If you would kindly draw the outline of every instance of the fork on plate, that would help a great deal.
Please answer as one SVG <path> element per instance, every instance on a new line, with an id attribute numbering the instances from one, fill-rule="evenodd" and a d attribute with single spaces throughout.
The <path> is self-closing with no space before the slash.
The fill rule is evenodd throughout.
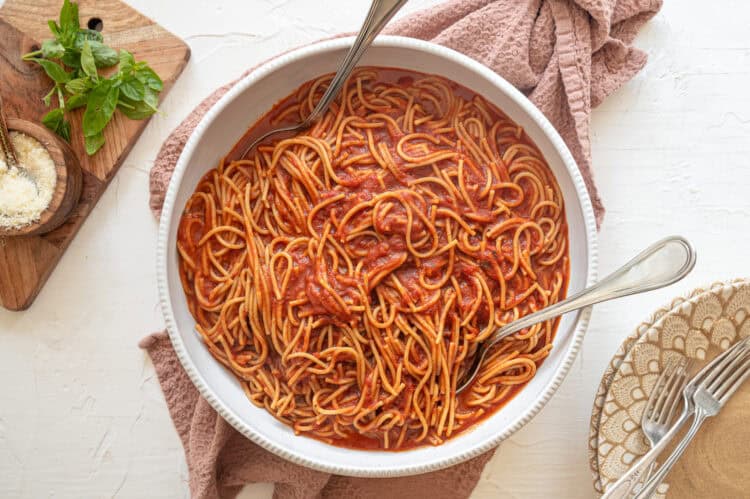
<path id="1" fill-rule="evenodd" d="M 643 413 L 641 421 L 642 430 L 652 448 L 667 434 L 677 410 L 680 405 L 681 395 L 688 381 L 689 362 L 683 358 L 679 362 L 670 364 L 664 369 L 654 385 Z M 656 465 L 655 461 L 649 468 L 643 481 L 648 481 Z"/>
<path id="2" fill-rule="evenodd" d="M 665 449 L 687 421 L 698 414 L 697 409 L 699 402 L 703 407 L 701 421 L 696 417 L 691 428 L 694 436 L 704 419 L 710 415 L 715 415 L 718 411 L 744 381 L 750 378 L 750 337 L 739 341 L 713 359 L 696 375 L 690 380 L 682 391 L 683 407 L 681 413 L 670 426 L 666 434 L 644 455 L 633 464 L 629 470 L 607 489 L 601 499 L 623 499 L 629 496 L 635 485 L 640 482 L 644 472 Z M 673 453 L 667 460 L 646 483 L 638 494 L 638 498 L 649 497 L 657 488 L 692 437 L 686 435 L 678 448 L 682 447 L 682 451 Z"/>
<path id="3" fill-rule="evenodd" d="M 731 353 L 713 370 L 704 376 L 692 391 L 691 399 L 694 409 L 693 421 L 685 435 L 664 463 L 651 478 L 647 480 L 640 492 L 636 495 L 636 499 L 647 499 L 653 494 L 669 472 L 682 455 L 707 418 L 717 415 L 725 404 L 746 380 L 750 379 L 750 344 L 747 340 L 743 340 L 744 346 Z M 688 398 L 688 392 L 685 391 L 685 404 L 689 403 Z"/>

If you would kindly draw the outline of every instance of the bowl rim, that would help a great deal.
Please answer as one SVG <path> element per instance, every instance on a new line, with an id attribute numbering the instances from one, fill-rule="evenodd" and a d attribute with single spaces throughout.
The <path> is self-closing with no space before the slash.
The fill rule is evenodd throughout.
<path id="1" fill-rule="evenodd" d="M 532 404 L 503 431 L 477 445 L 455 454 L 438 458 L 426 463 L 373 468 L 355 458 L 345 467 L 329 464 L 320 458 L 312 458 L 300 453 L 292 446 L 282 446 L 260 434 L 238 416 L 217 396 L 197 369 L 179 333 L 169 293 L 167 262 L 169 233 L 175 208 L 175 201 L 183 176 L 200 138 L 216 117 L 236 98 L 259 80 L 282 67 L 317 53 L 348 48 L 355 37 L 341 37 L 320 41 L 288 51 L 261 64 L 240 78 L 203 116 L 189 137 L 179 157 L 168 186 L 160 217 L 156 254 L 156 269 L 160 307 L 172 345 L 179 360 L 193 384 L 218 414 L 244 436 L 263 448 L 291 462 L 320 471 L 348 476 L 365 477 L 386 477 L 407 476 L 439 470 L 460 463 L 494 448 L 536 416 L 557 390 L 569 371 L 579 351 L 589 322 L 591 307 L 582 310 L 573 328 L 569 351 L 541 393 Z M 374 41 L 373 46 L 421 51 L 446 59 L 463 66 L 485 78 L 515 102 L 535 123 L 547 137 L 558 154 L 575 188 L 576 199 L 582 212 L 587 254 L 585 287 L 592 285 L 596 279 L 598 262 L 596 221 L 589 194 L 577 164 L 561 136 L 539 109 L 513 85 L 486 66 L 459 52 L 430 42 L 401 36 L 381 35 Z"/>

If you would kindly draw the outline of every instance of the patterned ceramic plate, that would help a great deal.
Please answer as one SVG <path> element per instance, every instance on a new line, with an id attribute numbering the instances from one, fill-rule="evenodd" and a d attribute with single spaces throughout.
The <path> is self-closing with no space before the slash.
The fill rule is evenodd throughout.
<path id="1" fill-rule="evenodd" d="M 627 338 L 610 363 L 598 390 L 592 413 L 589 447 L 590 466 L 594 475 L 594 487 L 600 493 L 626 471 L 631 463 L 648 450 L 648 444 L 640 429 L 640 418 L 648 396 L 659 374 L 666 364 L 682 357 L 687 357 L 701 363 L 737 340 L 750 335 L 750 280 L 741 279 L 696 290 L 686 297 L 677 299 L 668 307 L 660 309 L 647 321 L 643 323 Z M 739 392 L 716 419 L 709 421 L 670 475 L 670 497 L 742 497 L 750 488 L 750 475 L 744 471 L 750 460 L 750 425 L 740 417 L 750 411 L 750 385 Z M 660 490 L 660 497 L 664 496 L 669 486 L 665 483 Z"/>

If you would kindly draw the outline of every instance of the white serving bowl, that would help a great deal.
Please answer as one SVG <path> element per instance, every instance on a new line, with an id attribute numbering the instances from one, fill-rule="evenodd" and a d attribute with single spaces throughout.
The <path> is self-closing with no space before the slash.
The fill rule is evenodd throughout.
<path id="1" fill-rule="evenodd" d="M 188 141 L 177 164 L 166 195 L 158 236 L 157 269 L 161 306 L 172 343 L 181 362 L 195 386 L 222 417 L 255 443 L 290 461 L 316 469 L 343 475 L 381 477 L 409 475 L 432 471 L 462 462 L 497 445 L 533 418 L 555 392 L 569 369 L 580 346 L 588 321 L 589 311 L 567 315 L 561 320 L 552 352 L 525 388 L 500 410 L 471 429 L 436 447 L 428 446 L 397 452 L 356 450 L 332 446 L 305 436 L 296 436 L 291 429 L 249 402 L 235 377 L 213 358 L 194 329 L 195 322 L 188 309 L 178 273 L 178 258 L 175 241 L 181 212 L 200 178 L 226 154 L 245 131 L 276 103 L 310 79 L 335 71 L 353 38 L 340 38 L 293 50 L 260 66 L 231 89 L 203 118 Z M 530 101 L 509 83 L 481 64 L 455 51 L 430 43 L 402 37 L 380 36 L 362 59 L 361 65 L 402 68 L 445 77 L 474 91 L 489 100 L 525 129 L 546 158 L 562 190 L 569 227 L 571 271 L 568 294 L 575 293 L 594 282 L 596 270 L 596 235 L 593 211 L 582 177 L 567 147 L 550 123 Z"/>

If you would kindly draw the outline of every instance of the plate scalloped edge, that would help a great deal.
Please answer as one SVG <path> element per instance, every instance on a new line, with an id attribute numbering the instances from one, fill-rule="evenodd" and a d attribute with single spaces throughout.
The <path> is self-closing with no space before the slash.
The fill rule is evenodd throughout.
<path id="1" fill-rule="evenodd" d="M 750 278 L 735 278 L 722 281 L 716 281 L 707 286 L 698 287 L 673 299 L 670 303 L 659 308 L 633 330 L 618 348 L 603 374 L 594 399 L 590 421 L 588 448 L 589 467 L 592 477 L 594 490 L 601 495 L 604 491 L 601 481 L 599 457 L 598 449 L 600 424 L 605 401 L 608 395 L 611 384 L 623 361 L 639 339 L 651 329 L 660 325 L 666 316 L 678 309 L 686 302 L 698 300 L 704 294 L 714 294 L 725 288 L 745 284 L 750 284 Z"/>

